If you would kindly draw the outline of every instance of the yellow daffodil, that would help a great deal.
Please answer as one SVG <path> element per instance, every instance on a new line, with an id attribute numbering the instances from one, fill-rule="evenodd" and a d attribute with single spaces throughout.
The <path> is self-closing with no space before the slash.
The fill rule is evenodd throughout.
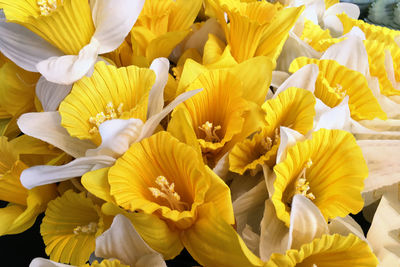
<path id="1" fill-rule="evenodd" d="M 129 267 L 130 265 L 123 264 L 118 260 L 108 260 L 106 259 L 99 262 L 97 260 L 93 261 L 91 264 L 82 264 L 76 267 Z M 67 265 L 58 263 L 47 259 L 41 258 L 36 258 L 34 259 L 33 259 L 29 266 L 32 267 L 49 267 L 62 266 L 64 267 L 69 266 L 74 267 L 76 266 L 74 265 Z"/>
<path id="2" fill-rule="evenodd" d="M 156 58 L 161 57 L 168 57 L 172 51 L 187 35 L 190 31 L 190 28 L 194 21 L 201 7 L 202 0 L 147 0 L 137 22 L 131 31 L 131 39 L 133 50 L 133 63 L 140 66 L 149 66 L 150 62 Z"/>
<path id="3" fill-rule="evenodd" d="M 230 170 L 242 174 L 247 170 L 255 170 L 260 169 L 261 165 L 266 164 L 272 168 L 275 164 L 275 159 L 280 142 L 279 127 L 282 126 L 289 127 L 305 135 L 313 126 L 313 121 L 315 114 L 315 99 L 311 92 L 305 90 L 292 87 L 278 94 L 276 98 L 266 101 L 262 106 L 265 116 L 265 125 L 260 132 L 253 135 L 251 139 L 247 139 L 235 145 L 229 155 Z"/>
<path id="4" fill-rule="evenodd" d="M 41 227 L 40 231 L 46 246 L 46 254 L 49 255 L 51 260 L 64 263 L 70 263 L 74 265 L 80 265 L 85 263 L 95 248 L 95 238 L 101 234 L 104 230 L 103 216 L 98 205 L 94 204 L 92 200 L 85 195 L 85 192 L 77 193 L 69 189 L 60 197 L 49 202 Z"/>
<path id="5" fill-rule="evenodd" d="M 343 99 L 347 94 L 349 97 L 349 106 L 352 118 L 356 120 L 370 120 L 376 118 L 385 119 L 387 118 L 386 114 L 382 109 L 368 85 L 366 77 L 361 73 L 350 69 L 340 64 L 334 60 L 326 59 L 321 60 L 302 57 L 293 61 L 290 67 L 290 71 L 294 72 L 298 70 L 302 67 L 308 64 L 316 64 L 319 68 L 319 74 L 315 85 L 315 89 L 314 93 L 316 97 L 320 99 L 329 107 L 336 107 Z"/>
<path id="6" fill-rule="evenodd" d="M 209 0 L 208 2 L 213 8 L 219 22 L 224 30 L 226 39 L 232 54 L 235 59 L 239 63 L 256 56 L 267 56 L 275 62 L 290 31 L 298 17 L 303 10 L 303 7 L 293 8 L 282 8 L 281 4 L 273 4 L 263 1 L 243 2 L 232 0 Z M 225 20 L 224 13 L 226 13 L 229 23 Z"/>
<path id="7" fill-rule="evenodd" d="M 301 194 L 312 200 L 314 204 L 318 207 L 326 220 L 339 216 L 345 216 L 350 213 L 357 213 L 363 208 L 363 200 L 361 196 L 361 192 L 363 188 L 363 180 L 368 176 L 368 170 L 360 148 L 357 145 L 354 138 L 347 132 L 339 130 L 330 130 L 322 129 L 312 134 L 312 139 L 297 143 L 287 151 L 286 159 L 274 167 L 274 171 L 276 175 L 276 179 L 274 183 L 274 191 L 271 198 L 276 209 L 277 216 L 288 226 L 290 218 L 290 208 L 293 196 L 296 194 Z"/>
<path id="8" fill-rule="evenodd" d="M 132 1 L 123 0 L 113 1 L 104 1 L 56 0 L 40 0 L 36 1 L 20 0 L 15 1 L 1 0 L 0 6 L 4 11 L 7 23 L 2 13 L 2 19 L 0 23 L 1 43 L 0 48 L 2 52 L 19 66 L 29 71 L 40 72 L 48 81 L 61 84 L 71 84 L 85 75 L 93 66 L 97 59 L 97 55 L 111 52 L 120 45 L 133 26 L 144 4 L 144 0 Z"/>
<path id="9" fill-rule="evenodd" d="M 2 222 L 0 229 L 0 235 L 20 233 L 31 227 L 35 221 L 36 217 L 45 210 L 48 201 L 56 197 L 56 189 L 54 185 L 48 185 L 29 190 L 22 186 L 20 179 L 21 172 L 25 169 L 29 167 L 29 165 L 51 163 L 53 158 L 55 163 L 62 158 L 57 158 L 60 153 L 55 150 L 51 150 L 48 145 L 40 141 L 26 136 L 22 136 L 9 141 L 3 135 L 0 139 L 0 199 L 10 203 L 5 207 L 0 209 L 0 218 Z"/>
<path id="10" fill-rule="evenodd" d="M 207 211 L 212 205 L 219 213 L 219 218 L 229 224 L 233 225 L 234 221 L 229 189 L 220 178 L 204 165 L 200 155 L 190 146 L 180 142 L 168 133 L 160 132 L 150 137 L 132 145 L 126 153 L 116 161 L 115 165 L 110 168 L 87 173 L 83 178 L 83 184 L 96 195 L 114 203 L 130 212 L 140 212 L 129 215 L 135 228 L 149 245 L 154 249 L 163 254 L 166 259 L 173 258 L 182 250 L 183 246 L 196 251 L 202 242 L 193 240 L 207 235 L 208 231 L 214 231 L 211 224 L 207 224 Z M 207 228 L 206 232 L 198 232 L 194 227 L 200 219 L 200 225 Z M 153 232 L 158 232 L 159 239 L 154 239 Z M 97 187 L 90 186 L 103 183 L 105 186 Z M 166 238 L 166 242 L 160 242 L 162 238 Z"/>
<path id="11" fill-rule="evenodd" d="M 296 250 L 288 250 L 285 255 L 277 254 L 272 254 L 270 260 L 266 263 L 266 267 L 316 266 L 368 266 L 372 267 L 377 266 L 378 262 L 376 257 L 372 252 L 368 244 L 354 235 L 342 236 L 338 234 L 333 235 L 324 235 L 310 243 L 302 245 L 300 249 Z"/>

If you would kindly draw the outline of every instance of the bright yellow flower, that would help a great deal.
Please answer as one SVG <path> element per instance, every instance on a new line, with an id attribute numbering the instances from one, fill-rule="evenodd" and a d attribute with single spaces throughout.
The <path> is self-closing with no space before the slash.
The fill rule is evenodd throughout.
<path id="1" fill-rule="evenodd" d="M 338 63 L 334 60 L 321 60 L 301 57 L 294 60 L 289 68 L 290 72 L 295 72 L 307 64 L 316 64 L 319 68 L 319 72 L 315 87 L 315 96 L 323 101 L 328 107 L 334 107 L 341 103 L 344 97 L 347 95 L 349 96 L 349 106 L 352 118 L 356 120 L 370 120 L 377 118 L 385 120 L 387 117 L 386 113 L 384 112 L 368 86 L 367 78 L 359 72 L 350 69 Z"/>
<path id="2" fill-rule="evenodd" d="M 108 172 L 109 193 L 117 205 L 131 212 L 137 212 L 147 215 L 143 219 L 147 219 L 147 225 L 132 221 L 136 229 L 150 246 L 164 255 L 166 259 L 174 258 L 188 242 L 191 247 L 202 246 L 201 242 L 192 242 L 189 235 L 199 219 L 199 208 L 212 203 L 218 211 L 220 218 L 230 224 L 234 223 L 233 213 L 229 189 L 220 178 L 204 165 L 200 156 L 193 148 L 188 145 L 181 143 L 166 132 L 160 132 L 138 143 L 134 143 L 125 154 L 116 161 L 115 165 L 110 168 Z M 169 239 L 168 244 L 163 244 L 157 239 L 145 237 L 149 231 L 158 231 L 162 229 L 155 229 L 159 223 L 166 223 L 169 228 L 162 231 L 168 231 Z M 96 173 L 88 173 L 82 180 L 90 180 L 91 174 L 95 177 Z"/>
<path id="3" fill-rule="evenodd" d="M 287 251 L 285 255 L 277 254 L 272 254 L 270 260 L 266 263 L 265 267 L 287 267 L 296 266 L 300 267 L 313 266 L 338 266 L 366 266 L 375 267 L 378 263 L 376 256 L 372 253 L 371 249 L 366 242 L 363 241 L 353 234 L 349 234 L 348 236 L 342 236 L 338 234 L 332 235 L 324 235 L 320 238 L 314 239 L 314 241 L 310 243 L 302 245 L 299 250 L 292 249 Z"/>
<path id="4" fill-rule="evenodd" d="M 313 126 L 313 121 L 315 114 L 315 97 L 309 91 L 292 87 L 279 94 L 276 98 L 266 101 L 262 106 L 265 116 L 265 120 L 264 125 L 261 131 L 253 135 L 251 139 L 247 139 L 235 145 L 229 155 L 230 170 L 242 174 L 247 170 L 255 171 L 260 169 L 262 164 L 266 164 L 272 168 L 275 164 L 277 151 L 280 143 L 279 127 L 283 126 L 291 128 L 305 135 Z"/>
<path id="5" fill-rule="evenodd" d="M 103 232 L 104 228 L 103 216 L 98 205 L 94 204 L 92 200 L 86 196 L 84 192 L 77 193 L 69 189 L 61 196 L 49 203 L 42 222 L 40 231 L 46 246 L 46 254 L 49 255 L 51 260 L 64 263 L 70 263 L 74 265 L 80 265 L 86 262 L 95 248 L 95 238 Z"/>
<path id="6" fill-rule="evenodd" d="M 275 207 L 278 218 L 284 222 L 288 227 L 290 220 L 290 212 L 291 202 L 294 194 L 302 194 L 312 200 L 314 204 L 318 207 L 326 220 L 339 216 L 342 217 L 352 213 L 357 213 L 363 208 L 363 201 L 361 194 L 364 185 L 363 181 L 368 175 L 368 169 L 360 148 L 356 143 L 354 138 L 350 133 L 339 130 L 330 130 L 322 129 L 312 134 L 312 139 L 297 143 L 288 149 L 286 159 L 274 167 L 276 178 L 274 185 L 275 190 L 271 198 Z"/>

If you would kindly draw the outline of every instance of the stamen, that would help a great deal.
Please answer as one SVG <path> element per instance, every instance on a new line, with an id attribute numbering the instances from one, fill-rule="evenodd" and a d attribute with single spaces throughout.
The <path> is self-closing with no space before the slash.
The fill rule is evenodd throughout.
<path id="1" fill-rule="evenodd" d="M 37 0 L 37 4 L 41 13 L 41 15 L 46 16 L 50 15 L 51 13 L 57 9 L 58 0 Z M 61 5 L 63 4 L 63 0 L 59 1 Z"/>
<path id="2" fill-rule="evenodd" d="M 306 172 L 307 169 L 311 167 L 312 163 L 311 159 L 310 159 L 306 162 L 305 166 L 297 178 L 295 186 L 295 194 L 300 194 L 304 196 L 305 196 L 311 200 L 314 200 L 315 198 L 314 194 L 310 192 L 308 194 L 308 192 L 310 189 L 309 183 L 306 178 L 305 176 Z"/>
<path id="3" fill-rule="evenodd" d="M 267 137 L 261 141 L 261 145 L 264 150 L 262 153 L 263 154 L 264 154 L 270 150 L 271 150 L 273 146 L 277 144 L 280 138 L 279 129 L 280 128 L 275 128 L 273 140 L 271 137 Z"/>
<path id="4" fill-rule="evenodd" d="M 183 211 L 189 208 L 189 206 L 187 203 L 180 201 L 180 197 L 178 193 L 174 191 L 175 184 L 173 183 L 169 184 L 168 180 L 163 176 L 158 176 L 155 181 L 156 183 L 160 188 L 160 189 L 154 187 L 150 187 L 148 188 L 151 192 L 154 197 L 156 198 L 160 197 L 166 199 L 168 202 L 171 208 L 179 211 Z"/>
<path id="5" fill-rule="evenodd" d="M 331 88 L 334 89 L 335 92 L 342 98 L 344 98 L 346 94 L 346 90 L 344 90 L 342 86 L 340 84 L 336 84 L 336 86 Z"/>
<path id="6" fill-rule="evenodd" d="M 123 111 L 123 103 L 120 103 L 116 111 L 112 102 L 110 102 L 106 105 L 106 109 L 105 113 L 103 112 L 98 113 L 96 116 L 92 117 L 89 118 L 89 123 L 93 126 L 89 131 L 90 134 L 94 134 L 98 133 L 98 127 L 105 121 L 118 118 L 122 115 Z"/>
<path id="7" fill-rule="evenodd" d="M 93 234 L 97 232 L 97 223 L 93 222 L 90 222 L 88 225 L 80 226 L 75 227 L 73 231 L 73 232 L 75 235 L 84 234 Z"/>
<path id="8" fill-rule="evenodd" d="M 221 129 L 221 125 L 213 126 L 213 123 L 211 123 L 208 121 L 206 121 L 201 127 L 197 127 L 201 130 L 206 134 L 206 137 L 204 139 L 205 141 L 210 142 L 219 142 L 221 141 L 217 134 L 216 135 L 216 131 Z"/>

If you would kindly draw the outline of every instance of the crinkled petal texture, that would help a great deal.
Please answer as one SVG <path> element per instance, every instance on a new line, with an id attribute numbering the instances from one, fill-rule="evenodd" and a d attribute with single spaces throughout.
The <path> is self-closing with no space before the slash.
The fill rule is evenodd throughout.
<path id="1" fill-rule="evenodd" d="M 360 148 L 355 141 L 354 137 L 350 133 L 340 130 L 330 130 L 322 129 L 312 134 L 312 139 L 297 143 L 288 149 L 286 159 L 274 167 L 274 171 L 276 175 L 272 200 L 276 210 L 277 216 L 289 226 L 290 220 L 290 207 L 293 196 L 296 193 L 308 194 L 312 193 L 314 197 L 313 202 L 320 210 L 326 220 L 339 216 L 343 217 L 351 213 L 356 214 L 363 208 L 363 200 L 361 196 L 361 192 L 364 186 L 364 180 L 368 175 L 368 169 Z M 301 189 L 301 181 L 309 183 L 309 187 L 306 191 Z"/>
<path id="2" fill-rule="evenodd" d="M 0 6 L 3 7 L 7 20 L 13 22 L 23 25 L 68 55 L 77 55 L 82 48 L 89 43 L 95 31 L 89 1 L 73 0 L 69 0 L 57 1 L 58 7 L 47 15 L 41 15 L 39 7 L 34 1 L 5 1 L 1 0 Z"/>
<path id="3" fill-rule="evenodd" d="M 294 60 L 290 67 L 290 72 L 294 72 L 298 70 L 302 67 L 308 64 L 317 64 L 320 70 L 317 80 L 314 93 L 316 97 L 322 100 L 327 106 L 334 107 L 341 103 L 343 99 L 347 94 L 349 97 L 349 106 L 352 118 L 356 120 L 370 120 L 377 118 L 385 120 L 388 117 L 379 104 L 368 85 L 367 79 L 359 72 L 350 69 L 340 64 L 333 60 L 324 60 L 312 59 L 304 57 L 301 57 Z"/>
<path id="4" fill-rule="evenodd" d="M 299 250 L 288 250 L 285 255 L 277 254 L 272 254 L 271 258 L 266 264 L 267 267 L 283 266 L 287 267 L 292 266 L 304 267 L 309 266 L 324 266 L 331 267 L 350 266 L 369 267 L 377 266 L 378 260 L 371 250 L 367 243 L 363 241 L 353 234 L 349 234 L 348 236 L 342 236 L 338 234 L 332 235 L 324 235 L 320 238 L 314 239 L 314 241 L 310 243 L 302 245 Z"/>
<path id="5" fill-rule="evenodd" d="M 117 204 L 127 210 L 134 211 L 142 211 L 148 214 L 157 214 L 162 219 L 171 222 L 174 228 L 185 229 L 195 223 L 197 207 L 206 202 L 215 201 L 220 213 L 228 222 L 232 223 L 232 207 L 230 201 L 229 191 L 225 185 L 221 185 L 217 177 L 212 175 L 205 167 L 199 154 L 191 147 L 178 141 L 166 132 L 160 132 L 138 143 L 134 143 L 126 153 L 116 161 L 115 165 L 109 169 L 108 179 L 110 186 L 110 191 Z"/>
<path id="6" fill-rule="evenodd" d="M 88 261 L 91 254 L 95 248 L 95 238 L 100 235 L 103 231 L 104 226 L 103 221 L 103 217 L 99 207 L 94 204 L 90 198 L 86 197 L 84 192 L 77 193 L 69 189 L 61 196 L 49 203 L 42 222 L 40 231 L 46 246 L 46 254 L 50 256 L 50 259 L 58 262 L 67 263 L 74 265 L 81 265 Z"/>
<path id="7" fill-rule="evenodd" d="M 236 144 L 230 152 L 229 157 L 230 170 L 242 174 L 247 170 L 252 170 L 256 169 L 258 165 L 267 164 L 272 168 L 275 164 L 276 155 L 280 142 L 279 131 L 279 127 L 283 126 L 291 128 L 304 135 L 313 128 L 313 122 L 315 114 L 315 97 L 307 90 L 291 87 L 279 94 L 273 99 L 267 101 L 261 106 L 265 114 L 265 125 L 262 131 L 254 135 L 251 139 L 247 139 L 242 142 Z"/>
<path id="8" fill-rule="evenodd" d="M 101 137 L 98 130 L 99 125 L 103 122 L 107 120 L 119 118 L 123 119 L 136 118 L 146 121 L 148 94 L 155 81 L 155 75 L 153 71 L 149 69 L 144 69 L 133 66 L 119 68 L 100 62 L 96 64 L 94 73 L 89 79 L 87 76 L 75 83 L 70 93 L 60 105 L 59 111 L 62 118 L 62 125 L 66 128 L 70 135 L 82 139 L 89 139 L 98 145 L 101 143 Z"/>

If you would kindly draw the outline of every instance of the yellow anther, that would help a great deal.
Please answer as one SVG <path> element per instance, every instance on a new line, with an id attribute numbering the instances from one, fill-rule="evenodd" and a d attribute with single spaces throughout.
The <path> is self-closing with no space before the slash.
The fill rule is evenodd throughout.
<path id="1" fill-rule="evenodd" d="M 93 222 L 90 222 L 88 225 L 80 226 L 75 227 L 73 231 L 73 232 L 75 235 L 84 234 L 93 234 L 97 232 L 97 223 Z"/>
<path id="2" fill-rule="evenodd" d="M 211 123 L 208 121 L 206 121 L 199 129 L 203 131 L 204 132 L 206 136 L 204 139 L 205 141 L 210 142 L 219 142 L 220 140 L 220 139 L 216 133 L 216 131 L 220 130 L 221 129 L 221 125 L 213 126 L 213 123 Z"/>
<path id="3" fill-rule="evenodd" d="M 177 192 L 176 193 L 174 189 L 176 184 L 172 183 L 170 184 L 167 179 L 163 176 L 158 176 L 155 181 L 155 183 L 161 188 L 159 189 L 154 187 L 150 187 L 148 188 L 154 197 L 157 198 L 161 197 L 167 200 L 171 208 L 177 210 L 182 211 L 188 208 L 188 204 L 180 201 L 181 198 Z"/>
<path id="4" fill-rule="evenodd" d="M 50 15 L 53 11 L 57 9 L 58 4 L 62 4 L 63 1 L 58 0 L 37 0 L 37 4 L 39 8 L 41 15 L 46 16 Z"/>
<path id="5" fill-rule="evenodd" d="M 336 93 L 341 97 L 339 98 L 344 98 L 346 94 L 346 90 L 344 90 L 342 86 L 340 84 L 336 84 L 336 86 L 334 87 L 332 87 Z"/>
<path id="6" fill-rule="evenodd" d="M 273 139 L 270 137 L 266 137 L 265 139 L 261 140 L 261 145 L 264 150 L 262 153 L 263 154 L 264 154 L 270 150 L 271 150 L 274 145 L 278 144 L 280 138 L 279 129 L 280 128 L 275 128 Z"/>
<path id="7" fill-rule="evenodd" d="M 307 191 L 311 190 L 310 189 L 309 183 L 306 178 L 305 176 L 306 172 L 306 170 L 312 166 L 312 162 L 310 158 L 305 164 L 303 169 L 297 178 L 297 180 L 295 186 L 295 194 L 300 194 L 305 196 L 311 200 L 313 200 L 315 199 L 315 195 L 312 193 Z"/>
<path id="8" fill-rule="evenodd" d="M 105 114 L 104 112 L 99 112 L 96 116 L 92 117 L 89 118 L 89 123 L 93 126 L 89 131 L 90 134 L 94 134 L 98 133 L 98 127 L 105 121 L 118 118 L 122 115 L 123 111 L 123 103 L 120 103 L 116 111 L 112 102 L 109 102 L 106 106 Z"/>

